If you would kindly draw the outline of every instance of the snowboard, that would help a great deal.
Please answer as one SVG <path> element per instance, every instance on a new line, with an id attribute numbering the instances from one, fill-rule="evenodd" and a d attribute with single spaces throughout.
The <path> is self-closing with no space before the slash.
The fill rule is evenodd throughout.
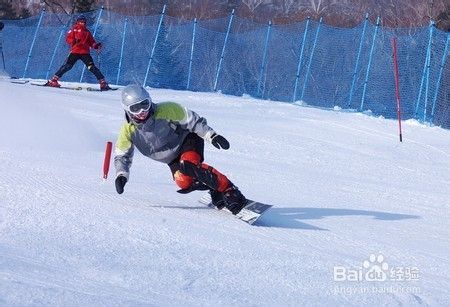
<path id="1" fill-rule="evenodd" d="M 247 204 L 239 213 L 234 216 L 243 221 L 251 225 L 255 224 L 264 213 L 272 207 L 272 206 L 248 199 L 247 200 Z M 211 208 L 217 209 L 212 203 L 210 194 L 208 193 L 204 195 L 199 199 L 200 203 L 205 205 Z M 231 214 L 226 208 L 221 209 Z"/>

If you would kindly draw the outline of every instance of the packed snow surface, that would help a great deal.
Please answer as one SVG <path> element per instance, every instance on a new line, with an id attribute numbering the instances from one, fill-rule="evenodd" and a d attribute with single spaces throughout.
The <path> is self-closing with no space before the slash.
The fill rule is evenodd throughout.
<path id="1" fill-rule="evenodd" d="M 205 144 L 206 162 L 226 174 L 248 198 L 275 205 L 255 226 L 251 226 L 226 213 L 209 209 L 197 202 L 203 192 L 179 195 L 167 166 L 149 159 L 136 152 L 129 181 L 122 196 L 117 194 L 114 187 L 115 172 L 112 163 L 108 180 L 102 180 L 102 167 L 106 141 L 115 141 L 124 118 L 120 103 L 120 91 L 108 92 L 74 91 L 16 84 L 3 80 L 0 84 L 0 104 L 2 111 L 0 126 L 0 305 L 223 305 L 368 305 L 450 305 L 450 131 L 409 121 L 403 122 L 403 144 L 398 141 L 397 121 L 337 110 L 321 110 L 309 107 L 212 93 L 150 89 L 154 102 L 171 101 L 179 102 L 208 119 L 209 125 L 231 142 L 231 148 L 227 152 Z"/>

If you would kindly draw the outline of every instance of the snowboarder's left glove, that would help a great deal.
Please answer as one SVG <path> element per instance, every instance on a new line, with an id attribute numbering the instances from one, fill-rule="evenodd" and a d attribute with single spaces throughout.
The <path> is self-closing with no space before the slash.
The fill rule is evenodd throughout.
<path id="1" fill-rule="evenodd" d="M 214 146 L 219 149 L 224 149 L 226 150 L 230 148 L 230 145 L 228 141 L 222 136 L 215 133 L 211 136 L 211 144 Z"/>
<path id="2" fill-rule="evenodd" d="M 118 194 L 122 194 L 124 191 L 124 187 L 127 182 L 127 178 L 125 176 L 121 175 L 120 175 L 116 178 L 115 183 L 116 190 Z"/>

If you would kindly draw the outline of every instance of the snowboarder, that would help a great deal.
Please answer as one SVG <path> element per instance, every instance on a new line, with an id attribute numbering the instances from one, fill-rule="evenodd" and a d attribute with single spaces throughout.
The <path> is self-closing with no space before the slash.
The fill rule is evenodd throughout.
<path id="1" fill-rule="evenodd" d="M 125 87 L 122 92 L 122 105 L 125 112 L 126 121 L 122 126 L 115 147 L 115 156 L 114 160 L 116 171 L 115 185 L 117 193 L 122 194 L 128 180 L 135 147 L 144 155 L 154 160 L 168 164 L 175 182 L 180 188 L 179 193 L 187 193 L 197 190 L 209 190 L 213 202 L 219 210 L 226 207 L 235 215 L 246 205 L 247 200 L 233 183 L 224 175 L 212 167 L 204 163 L 204 139 L 217 148 L 227 150 L 230 146 L 228 141 L 222 136 L 218 134 L 208 125 L 205 118 L 175 102 L 153 103 L 149 94 L 142 86 L 133 84 Z"/>
<path id="2" fill-rule="evenodd" d="M 102 48 L 102 44 L 95 41 L 91 33 L 86 26 L 86 17 L 80 15 L 76 20 L 75 24 L 69 31 L 66 36 L 66 41 L 71 48 L 70 53 L 65 62 L 54 75 L 46 84 L 47 86 L 56 87 L 62 86 L 57 82 L 65 73 L 72 69 L 73 65 L 79 60 L 82 60 L 86 66 L 95 76 L 99 82 L 100 86 L 100 90 L 105 91 L 110 89 L 109 86 L 100 70 L 95 65 L 92 57 L 90 54 L 90 47 L 98 51 Z"/>

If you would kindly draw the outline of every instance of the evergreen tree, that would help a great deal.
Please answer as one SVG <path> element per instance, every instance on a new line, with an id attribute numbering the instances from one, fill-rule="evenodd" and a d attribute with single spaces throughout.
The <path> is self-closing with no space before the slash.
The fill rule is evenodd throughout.
<path id="1" fill-rule="evenodd" d="M 0 19 L 12 19 L 17 17 L 16 14 L 16 13 L 11 3 L 11 1 L 5 0 L 0 0 Z"/>

